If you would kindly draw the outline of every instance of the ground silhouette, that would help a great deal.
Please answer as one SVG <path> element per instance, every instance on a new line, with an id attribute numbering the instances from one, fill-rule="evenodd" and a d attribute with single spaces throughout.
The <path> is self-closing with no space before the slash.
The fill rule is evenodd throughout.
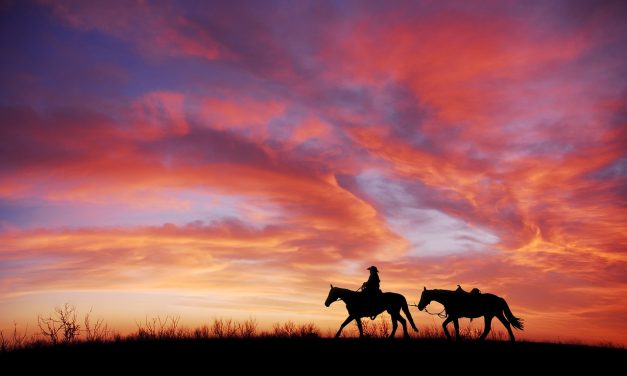
<path id="1" fill-rule="evenodd" d="M 5 370 L 17 370 L 32 373 L 38 371 L 50 372 L 55 369 L 67 374 L 106 373 L 118 374 L 134 371 L 161 373 L 172 370 L 177 374 L 192 373 L 235 373 L 249 370 L 258 374 L 263 371 L 271 371 L 273 375 L 303 373 L 335 374 L 345 372 L 409 371 L 418 375 L 430 370 L 447 373 L 458 371 L 467 374 L 478 371 L 482 374 L 511 374 L 511 367 L 524 372 L 579 370 L 594 367 L 595 372 L 622 368 L 627 357 L 627 351 L 617 348 L 526 342 L 485 341 L 481 342 L 448 342 L 444 340 L 413 339 L 405 340 L 343 338 L 339 339 L 321 338 L 309 339 L 277 338 L 233 339 L 174 339 L 126 340 L 97 343 L 78 342 L 66 345 L 32 347 L 0 354 L 0 362 Z"/>

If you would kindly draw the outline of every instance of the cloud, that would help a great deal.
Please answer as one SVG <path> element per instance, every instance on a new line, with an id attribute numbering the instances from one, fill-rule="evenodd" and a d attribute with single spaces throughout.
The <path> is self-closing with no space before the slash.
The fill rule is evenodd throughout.
<path id="1" fill-rule="evenodd" d="M 231 56 L 229 52 L 213 38 L 209 32 L 180 11 L 164 4 L 154 5 L 141 1 L 129 3 L 120 1 L 87 3 L 71 0 L 59 2 L 42 2 L 50 6 L 55 16 L 64 21 L 71 26 L 86 31 L 98 31 L 127 41 L 134 44 L 141 52 L 151 55 L 160 56 L 179 55 L 197 57 L 212 60 Z"/>
<path id="2" fill-rule="evenodd" d="M 0 298 L 7 302 L 41 293 L 62 294 L 82 289 L 142 294 L 148 290 L 183 296 L 186 304 L 207 310 L 206 294 L 216 298 L 220 309 L 247 310 L 246 301 L 252 297 L 276 314 L 295 301 L 294 315 L 336 320 L 343 312 L 317 312 L 329 282 L 357 288 L 362 282 L 365 267 L 375 263 L 382 272 L 384 289 L 397 290 L 415 299 L 420 287 L 454 288 L 457 283 L 502 295 L 528 322 L 530 339 L 582 335 L 625 342 L 625 334 L 594 318 L 623 314 L 627 252 L 625 229 L 626 89 L 624 4 L 557 2 L 527 5 L 498 2 L 479 8 L 462 3 L 434 2 L 399 3 L 394 9 L 370 1 L 327 4 L 305 2 L 289 8 L 272 1 L 262 8 L 239 2 L 210 4 L 125 2 L 91 3 L 65 1 L 11 6 L 2 12 L 13 17 L 2 25 L 9 46 L 0 93 L 0 205 L 3 209 L 0 256 Z M 22 24 L 36 25 L 26 33 L 15 34 Z"/>

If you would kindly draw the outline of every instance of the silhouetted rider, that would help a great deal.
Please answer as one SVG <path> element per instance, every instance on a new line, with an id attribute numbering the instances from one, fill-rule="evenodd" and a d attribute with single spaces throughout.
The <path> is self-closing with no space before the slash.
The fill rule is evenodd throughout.
<path id="1" fill-rule="evenodd" d="M 378 270 L 376 266 L 372 266 L 366 269 L 370 271 L 369 279 L 365 282 L 363 284 L 361 289 L 364 293 L 374 297 L 381 292 L 380 287 L 380 279 L 378 275 Z"/>

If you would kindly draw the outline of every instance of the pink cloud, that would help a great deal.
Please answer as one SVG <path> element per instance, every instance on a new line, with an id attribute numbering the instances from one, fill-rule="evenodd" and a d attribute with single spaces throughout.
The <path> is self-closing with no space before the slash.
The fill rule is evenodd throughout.
<path id="1" fill-rule="evenodd" d="M 41 1 L 52 8 L 55 15 L 75 28 L 88 31 L 94 30 L 111 35 L 134 44 L 142 52 L 151 56 L 183 55 L 203 58 L 209 60 L 232 58 L 232 54 L 226 48 L 213 38 L 207 30 L 195 23 L 184 14 L 177 13 L 176 9 L 163 5 L 154 5 L 143 1 L 131 2 L 85 2 L 69 0 L 70 1 Z"/>
<path id="2" fill-rule="evenodd" d="M 334 326 L 341 310 L 319 312 L 329 282 L 357 289 L 365 277 L 365 267 L 376 263 L 382 272 L 384 290 L 396 290 L 415 300 L 423 285 L 434 288 L 475 287 L 504 296 L 517 314 L 527 319 L 526 338 L 547 339 L 579 337 L 627 342 L 624 325 L 616 329 L 598 319 L 624 315 L 627 250 L 625 235 L 625 125 L 624 51 L 624 9 L 614 5 L 563 5 L 559 12 L 546 4 L 531 7 L 499 2 L 480 8 L 459 4 L 401 4 L 397 9 L 320 5 L 294 10 L 271 6 L 245 9 L 238 4 L 217 6 L 210 11 L 179 4 L 53 2 L 43 8 L 63 24 L 45 30 L 77 50 L 73 56 L 109 52 L 125 77 L 109 87 L 107 83 L 115 74 L 88 69 L 83 73 L 41 65 L 31 55 L 46 57 L 47 48 L 28 49 L 28 39 L 16 41 L 11 54 L 24 54 L 2 76 L 18 94 L 1 96 L 0 119 L 0 224 L 0 299 L 10 303 L 21 297 L 77 291 L 141 293 L 148 291 L 214 296 L 222 309 L 246 310 L 251 298 L 275 314 L 299 302 L 290 314 L 327 319 Z M 64 226 L 64 222 L 38 229 L 28 217 L 47 205 L 48 215 L 63 217 L 92 207 L 115 209 L 108 224 Z M 144 216 L 138 224 L 118 220 L 127 215 Z M 189 304 L 206 309 L 210 302 L 185 298 Z M 103 35 L 117 41 L 100 46 Z M 414 314 L 423 325 L 431 318 Z"/>
<path id="3" fill-rule="evenodd" d="M 184 97 L 181 93 L 171 92 L 152 92 L 137 100 L 132 107 L 135 119 L 132 126 L 137 128 L 140 134 L 149 139 L 154 138 L 160 138 L 164 136 L 173 135 L 181 136 L 189 133 L 189 125 L 186 119 L 186 114 L 184 106 Z"/>

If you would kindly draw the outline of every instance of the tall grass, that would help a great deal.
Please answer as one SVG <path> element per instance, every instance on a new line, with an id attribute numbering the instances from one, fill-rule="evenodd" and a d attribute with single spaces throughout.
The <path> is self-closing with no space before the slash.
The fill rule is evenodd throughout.
<path id="1" fill-rule="evenodd" d="M 78 314 L 75 307 L 66 304 L 61 307 L 56 307 L 50 315 L 38 316 L 39 332 L 29 334 L 28 327 L 21 329 L 15 323 L 13 329 L 7 332 L 0 331 L 0 352 L 7 352 L 29 347 L 91 342 L 103 343 L 117 341 L 158 340 L 170 339 L 185 340 L 273 338 L 309 339 L 334 337 L 335 331 L 332 327 L 324 332 L 313 322 L 297 324 L 291 321 L 283 323 L 276 323 L 268 330 L 259 330 L 258 322 L 253 317 L 243 321 L 221 318 L 215 318 L 207 324 L 194 328 L 188 328 L 181 325 L 179 316 L 166 316 L 146 317 L 141 321 L 136 321 L 137 330 L 127 335 L 121 335 L 110 329 L 103 319 L 93 318 L 91 309 L 79 324 Z M 392 327 L 389 315 L 384 314 L 372 321 L 366 318 L 361 319 L 364 333 L 369 338 L 387 338 L 391 333 Z M 419 332 L 415 332 L 407 325 L 411 338 L 429 340 L 444 340 L 445 337 L 439 320 L 434 320 L 432 326 L 419 326 Z M 480 324 L 465 325 L 463 321 L 459 332 L 464 339 L 478 339 L 483 330 L 483 319 Z M 359 336 L 357 326 L 353 323 L 343 331 L 342 337 L 355 338 Z M 505 332 L 493 329 L 487 339 L 492 340 L 505 340 L 510 339 Z M 397 339 L 404 335 L 400 324 L 396 333 Z M 454 337 L 452 324 L 448 329 Z M 614 345 L 604 343 L 605 348 Z"/>
<path id="2" fill-rule="evenodd" d="M 276 323 L 273 325 L 273 329 L 271 333 L 264 333 L 264 337 L 287 338 L 321 338 L 321 331 L 314 323 L 296 324 L 290 321 L 282 324 L 280 323 Z"/>
<path id="3" fill-rule="evenodd" d="M 391 319 L 389 315 L 384 313 L 378 316 L 374 321 L 367 318 L 362 319 L 362 327 L 365 336 L 371 338 L 386 338 L 391 334 L 392 328 Z M 434 320 L 432 324 L 427 326 L 419 326 L 419 332 L 413 331 L 408 322 L 407 326 L 410 337 L 415 339 L 434 340 L 445 340 L 446 338 L 440 323 Z M 483 325 L 473 326 L 477 324 L 472 323 L 464 325 L 464 320 L 460 322 L 460 334 L 463 339 L 474 340 L 479 339 L 483 331 Z M 486 339 L 493 340 L 509 340 L 509 336 L 504 332 L 493 327 Z M 352 324 L 342 331 L 342 338 L 355 338 L 359 336 L 359 332 L 356 324 Z M 404 336 L 402 327 L 399 323 L 395 336 L 400 337 Z M 453 339 L 455 335 L 453 325 L 450 323 L 448 329 Z M 325 337 L 331 337 L 336 334 L 330 330 L 326 332 Z"/>
<path id="4" fill-rule="evenodd" d="M 136 322 L 137 327 L 137 331 L 129 336 L 131 339 L 170 339 L 179 338 L 185 336 L 186 332 L 184 328 L 179 327 L 180 317 L 178 316 L 166 316 L 164 319 L 159 316 L 148 319 L 150 318 L 146 317 L 144 322 Z"/>
<path id="5" fill-rule="evenodd" d="M 47 315 L 37 315 L 38 333 L 28 334 L 28 327 L 21 329 L 16 323 L 11 331 L 0 331 L 0 352 L 7 352 L 29 347 L 77 343 L 95 342 L 99 343 L 110 342 L 148 340 L 187 339 L 192 340 L 215 339 L 248 339 L 260 337 L 265 338 L 321 338 L 321 330 L 313 323 L 296 324 L 290 321 L 283 323 L 275 323 L 271 329 L 266 331 L 260 331 L 256 320 L 252 318 L 242 321 L 220 318 L 214 318 L 211 323 L 194 328 L 186 328 L 181 325 L 179 316 L 166 316 L 146 317 L 140 321 L 136 321 L 136 331 L 124 336 L 112 331 L 102 318 L 93 318 L 91 309 L 81 321 L 75 306 L 67 304 L 54 308 L 53 312 Z"/>
<path id="6" fill-rule="evenodd" d="M 18 323 L 14 323 L 14 327 L 12 331 L 6 335 L 0 330 L 0 352 L 5 352 L 19 349 L 29 345 L 33 342 L 32 338 L 27 336 L 28 332 L 28 326 L 23 331 L 18 329 L 17 324 Z"/>
<path id="7" fill-rule="evenodd" d="M 28 328 L 21 329 L 15 324 L 13 330 L 7 333 L 0 331 L 0 352 L 6 352 L 28 347 L 75 343 L 94 342 L 102 343 L 117 341 L 160 340 L 178 339 L 187 340 L 234 339 L 269 338 L 296 338 L 303 339 L 330 338 L 335 335 L 335 330 L 329 329 L 324 332 L 314 323 L 295 323 L 291 321 L 275 324 L 268 330 L 259 330 L 257 321 L 252 318 L 242 321 L 223 318 L 214 318 L 210 323 L 194 328 L 187 328 L 181 325 L 179 316 L 166 316 L 146 317 L 141 321 L 136 321 L 136 331 L 126 335 L 121 335 L 111 330 L 102 319 L 92 319 L 91 311 L 85 315 L 81 325 L 78 324 L 78 316 L 74 307 L 66 305 L 53 311 L 58 315 L 40 316 L 40 332 L 29 335 Z M 392 327 L 389 315 L 383 314 L 373 321 L 369 319 L 362 319 L 362 325 L 365 336 L 372 338 L 387 338 L 391 333 Z M 441 326 L 434 321 L 433 326 L 420 326 L 418 334 L 408 327 L 410 336 L 416 339 L 439 340 L 445 339 Z M 482 333 L 483 327 L 462 326 L 460 333 L 466 339 L 477 339 Z M 352 324 L 343 331 L 342 338 L 357 338 L 359 334 L 356 324 Z M 507 336 L 502 332 L 493 330 L 488 338 L 494 340 L 506 340 Z M 402 326 L 398 326 L 396 337 L 402 337 Z M 69 328 L 69 335 L 64 333 L 64 328 Z"/>

